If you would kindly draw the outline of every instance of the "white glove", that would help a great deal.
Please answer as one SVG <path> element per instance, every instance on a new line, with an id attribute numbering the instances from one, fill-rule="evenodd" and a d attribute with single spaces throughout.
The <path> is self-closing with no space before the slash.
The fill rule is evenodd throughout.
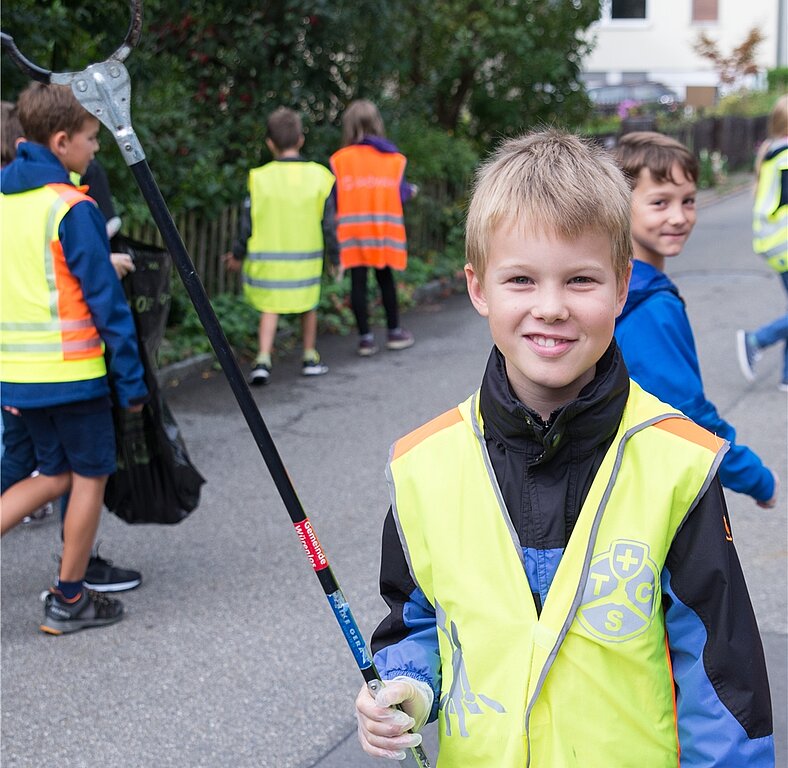
<path id="1" fill-rule="evenodd" d="M 375 698 L 364 685 L 356 698 L 356 711 L 358 723 L 358 737 L 364 751 L 371 756 L 402 760 L 406 757 L 406 750 L 419 745 L 423 739 L 419 733 L 406 733 L 410 730 L 418 731 L 426 722 L 431 710 L 434 696 L 431 687 L 424 682 L 405 676 L 399 676 L 385 683 Z M 402 710 L 392 707 L 398 703 Z"/>

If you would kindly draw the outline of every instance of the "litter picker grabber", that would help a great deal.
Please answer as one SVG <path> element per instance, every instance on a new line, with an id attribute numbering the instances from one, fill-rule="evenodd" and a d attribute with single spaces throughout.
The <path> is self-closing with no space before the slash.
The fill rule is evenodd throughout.
<path id="1" fill-rule="evenodd" d="M 198 315 L 225 375 L 295 528 L 296 532 L 364 679 L 372 691 L 378 690 L 382 683 L 364 639 L 329 564 L 327 557 L 305 512 L 265 423 L 249 389 L 151 171 L 131 122 L 131 87 L 129 75 L 123 63 L 140 39 L 142 24 L 142 0 L 130 0 L 131 21 L 124 42 L 107 60 L 89 66 L 81 72 L 54 73 L 37 66 L 23 56 L 9 34 L 0 33 L 3 48 L 19 68 L 33 79 L 41 82 L 69 86 L 79 102 L 111 132 L 140 189 Z M 427 756 L 421 746 L 408 750 L 406 765 L 429 768 Z"/>

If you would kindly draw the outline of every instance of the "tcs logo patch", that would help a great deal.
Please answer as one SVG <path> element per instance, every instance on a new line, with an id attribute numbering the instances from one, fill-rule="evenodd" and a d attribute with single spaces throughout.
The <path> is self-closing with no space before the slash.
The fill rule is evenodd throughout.
<path id="1" fill-rule="evenodd" d="M 610 549 L 592 560 L 581 604 L 577 614 L 578 620 L 587 631 L 599 639 L 616 642 L 629 640 L 644 632 L 652 621 L 656 605 L 657 589 L 659 575 L 656 565 L 649 557 L 649 549 L 646 544 L 628 540 L 618 540 L 613 542 Z"/>

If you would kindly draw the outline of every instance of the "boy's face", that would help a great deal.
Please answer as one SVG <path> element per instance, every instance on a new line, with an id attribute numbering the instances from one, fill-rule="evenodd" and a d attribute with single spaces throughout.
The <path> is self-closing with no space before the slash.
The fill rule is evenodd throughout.
<path id="1" fill-rule="evenodd" d="M 590 231 L 571 241 L 544 234 L 525 233 L 520 227 L 505 224 L 495 231 L 489 242 L 489 255 L 483 282 L 469 264 L 465 268 L 469 294 L 476 310 L 488 320 L 493 340 L 505 358 L 508 379 L 516 396 L 546 419 L 558 407 L 576 398 L 582 388 L 594 378 L 596 364 L 611 342 L 616 318 L 623 308 L 627 293 L 628 277 L 619 284 L 614 273 L 610 239 L 605 235 Z"/>
<path id="2" fill-rule="evenodd" d="M 696 222 L 695 198 L 697 190 L 694 182 L 686 177 L 679 165 L 675 164 L 670 172 L 675 184 L 669 180 L 662 182 L 655 181 L 648 168 L 642 169 L 632 193 L 631 204 L 631 226 L 634 257 L 664 271 L 665 259 L 680 254 Z"/>
<path id="3" fill-rule="evenodd" d="M 50 141 L 50 149 L 60 160 L 67 170 L 83 175 L 99 148 L 98 136 L 101 123 L 95 118 L 87 117 L 80 130 L 69 135 L 64 130 L 54 134 Z"/>

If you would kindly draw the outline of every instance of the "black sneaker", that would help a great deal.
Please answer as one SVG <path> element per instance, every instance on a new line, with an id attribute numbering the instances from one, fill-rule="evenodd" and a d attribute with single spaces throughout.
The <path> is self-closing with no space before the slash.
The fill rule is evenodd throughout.
<path id="1" fill-rule="evenodd" d="M 142 578 L 141 574 L 135 570 L 116 567 L 111 562 L 99 556 L 98 551 L 91 557 L 83 580 L 86 588 L 98 592 L 119 592 L 133 589 L 140 585 Z"/>
<path id="2" fill-rule="evenodd" d="M 319 376 L 328 373 L 329 367 L 322 362 L 317 354 L 315 357 L 303 360 L 302 369 L 302 375 L 307 376 Z"/>
<path id="3" fill-rule="evenodd" d="M 253 368 L 249 376 L 248 383 L 253 386 L 266 385 L 269 379 L 271 367 L 263 363 L 258 363 Z"/>
<path id="4" fill-rule="evenodd" d="M 66 634 L 87 628 L 105 626 L 121 620 L 123 613 L 123 605 L 119 600 L 91 591 L 83 589 L 78 601 L 72 604 L 62 602 L 58 597 L 57 593 L 51 592 L 46 596 L 44 610 L 44 620 L 40 627 L 41 631 L 54 635 Z"/>

